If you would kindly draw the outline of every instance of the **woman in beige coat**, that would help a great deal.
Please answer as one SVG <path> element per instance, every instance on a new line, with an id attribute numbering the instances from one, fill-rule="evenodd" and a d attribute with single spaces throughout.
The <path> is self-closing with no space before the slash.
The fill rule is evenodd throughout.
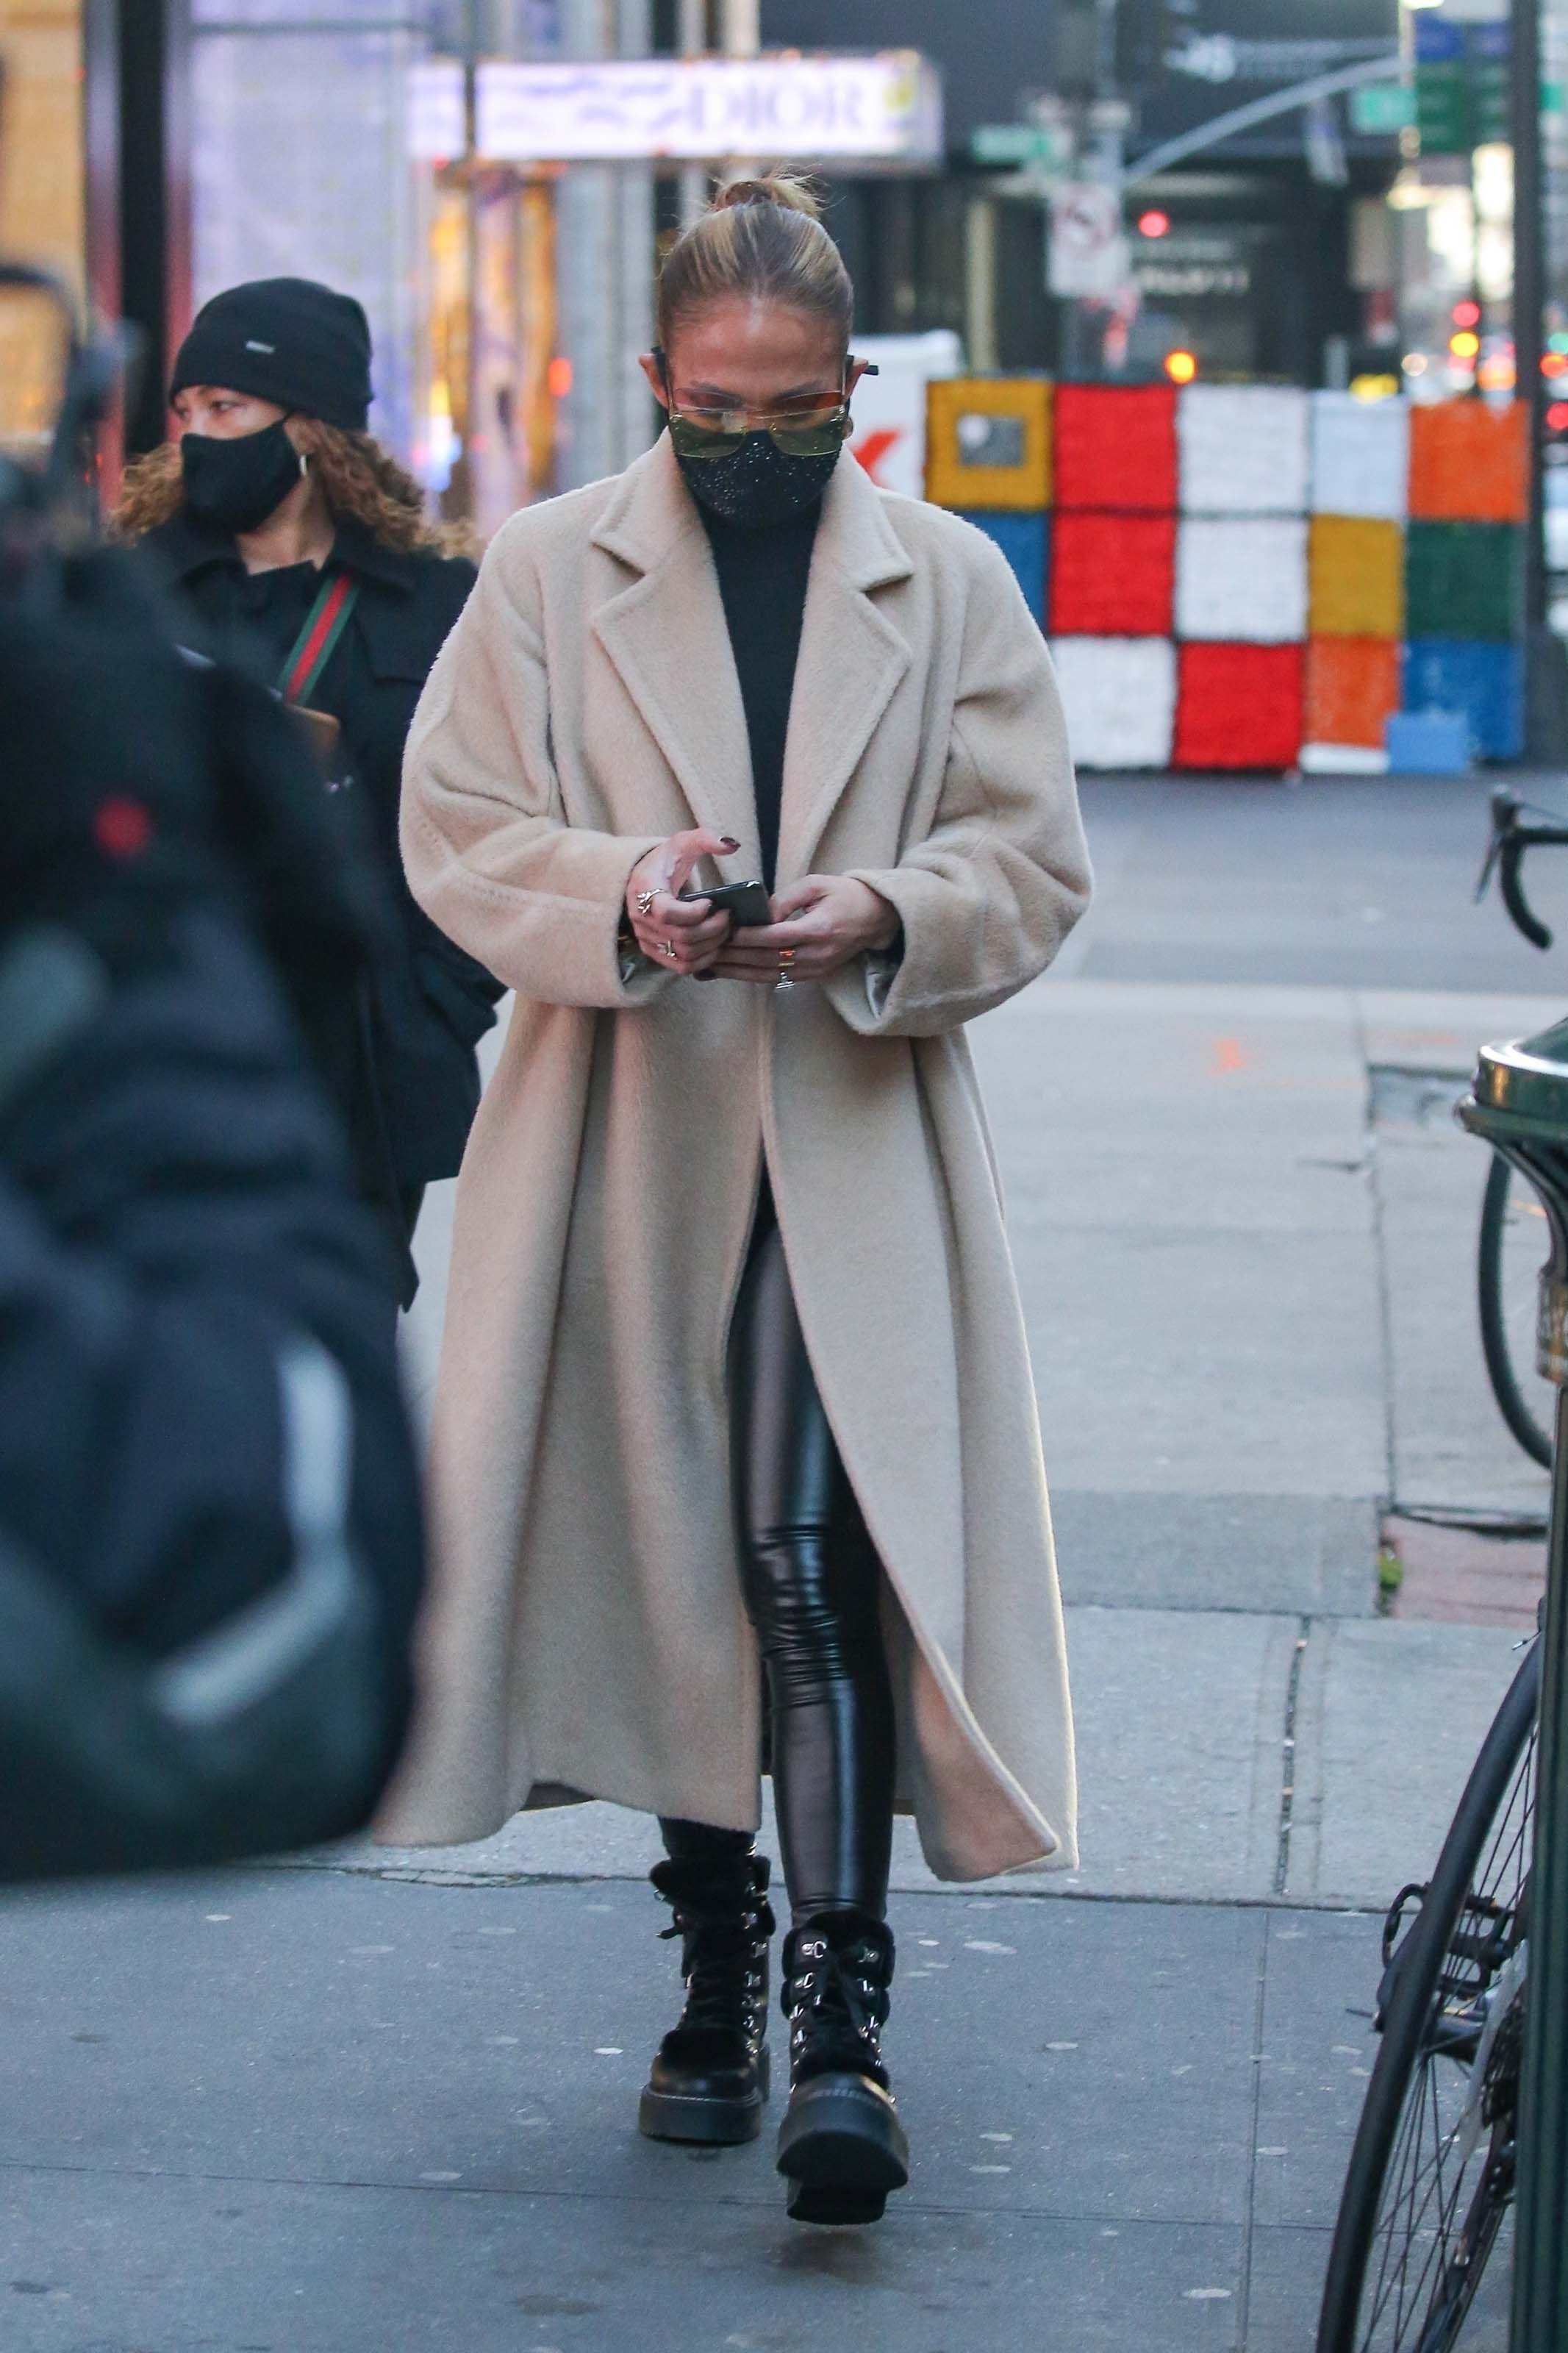
<path id="1" fill-rule="evenodd" d="M 688 2006 L 656 2057 L 640 2121 L 656 2137 L 731 2141 L 754 2135 L 766 2093 L 767 1865 L 752 1850 L 767 1744 L 793 1922 L 783 1957 L 792 2084 L 778 2158 L 801 2219 L 872 2220 L 907 2172 L 880 2045 L 894 1953 L 885 1916 L 893 1808 L 912 1806 L 931 1867 L 952 1880 L 1074 1857 L 1074 1773 L 1064 1649 L 1033 1388 L 988 1139 L 962 1026 L 1040 974 L 1087 903 L 1089 871 L 1049 657 L 1001 555 L 955 516 L 881 492 L 840 452 L 854 382 L 848 278 L 797 182 L 736 184 L 671 249 L 659 281 L 660 348 L 643 363 L 670 428 L 626 474 L 518 514 L 500 534 L 430 680 L 408 743 L 402 839 L 413 891 L 441 927 L 518 993 L 505 1057 L 479 1112 L 461 1180 L 432 1460 L 439 1563 L 426 1643 L 425 1712 L 382 1835 L 411 1843 L 478 1839 L 519 1807 L 592 1795 L 658 1814 L 668 1855 L 653 1874 L 682 1935 Z M 746 891 L 691 882 L 713 861 Z"/>

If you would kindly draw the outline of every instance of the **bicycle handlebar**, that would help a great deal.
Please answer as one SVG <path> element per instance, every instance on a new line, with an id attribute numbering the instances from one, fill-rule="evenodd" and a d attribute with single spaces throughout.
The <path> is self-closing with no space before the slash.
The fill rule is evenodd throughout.
<path id="1" fill-rule="evenodd" d="M 1491 796 L 1492 834 L 1477 890 L 1478 900 L 1484 894 L 1494 863 L 1498 867 L 1500 895 L 1512 923 L 1525 939 L 1542 952 L 1552 946 L 1553 934 L 1535 914 L 1525 895 L 1521 871 L 1525 851 L 1539 846 L 1568 846 L 1568 826 L 1523 822 L 1518 797 L 1500 786 Z"/>

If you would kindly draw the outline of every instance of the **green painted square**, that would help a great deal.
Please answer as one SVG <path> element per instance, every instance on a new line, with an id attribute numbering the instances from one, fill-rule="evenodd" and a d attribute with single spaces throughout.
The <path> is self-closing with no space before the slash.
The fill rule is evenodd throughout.
<path id="1" fill-rule="evenodd" d="M 1406 634 L 1411 639 L 1435 637 L 1505 641 L 1518 636 L 1521 624 L 1521 534 L 1516 527 L 1501 523 L 1412 521 L 1406 532 Z"/>

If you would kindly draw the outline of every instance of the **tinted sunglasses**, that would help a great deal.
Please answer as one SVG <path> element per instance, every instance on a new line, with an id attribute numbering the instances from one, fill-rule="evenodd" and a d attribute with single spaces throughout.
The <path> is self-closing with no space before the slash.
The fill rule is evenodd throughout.
<path id="1" fill-rule="evenodd" d="M 766 417 L 755 417 L 744 409 L 676 410 L 671 392 L 667 421 L 672 448 L 679 457 L 694 460 L 715 460 L 736 453 L 753 431 L 764 431 L 783 455 L 799 458 L 823 457 L 837 452 L 850 431 L 850 409 L 847 389 L 818 401 Z M 670 393 L 668 369 L 662 351 L 657 353 L 667 393 Z M 862 372 L 878 374 L 873 364 Z"/>

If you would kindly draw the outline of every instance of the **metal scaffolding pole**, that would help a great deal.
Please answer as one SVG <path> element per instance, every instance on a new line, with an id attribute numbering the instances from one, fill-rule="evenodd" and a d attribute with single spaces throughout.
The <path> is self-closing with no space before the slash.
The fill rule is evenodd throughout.
<path id="1" fill-rule="evenodd" d="M 678 38 L 680 55 L 691 58 L 705 54 L 709 47 L 709 0 L 679 0 Z M 687 163 L 681 166 L 679 176 L 679 218 L 682 228 L 690 226 L 702 214 L 708 196 L 708 175 L 700 164 Z"/>
<path id="2" fill-rule="evenodd" d="M 558 200 L 558 275 L 561 351 L 572 366 L 571 392 L 566 397 L 558 467 L 560 488 L 573 488 L 620 470 L 648 446 L 653 433 L 651 405 L 636 358 L 652 343 L 653 190 L 651 168 L 641 164 L 584 164 L 568 166 L 560 183 Z M 651 0 L 563 0 L 562 54 L 574 58 L 647 57 L 651 44 Z"/>
<path id="3" fill-rule="evenodd" d="M 761 47 L 760 0 L 719 0 L 722 50 L 727 56 L 742 58 L 757 57 Z M 727 168 L 731 174 L 743 176 L 758 168 L 759 159 L 749 157 L 731 157 Z"/>

